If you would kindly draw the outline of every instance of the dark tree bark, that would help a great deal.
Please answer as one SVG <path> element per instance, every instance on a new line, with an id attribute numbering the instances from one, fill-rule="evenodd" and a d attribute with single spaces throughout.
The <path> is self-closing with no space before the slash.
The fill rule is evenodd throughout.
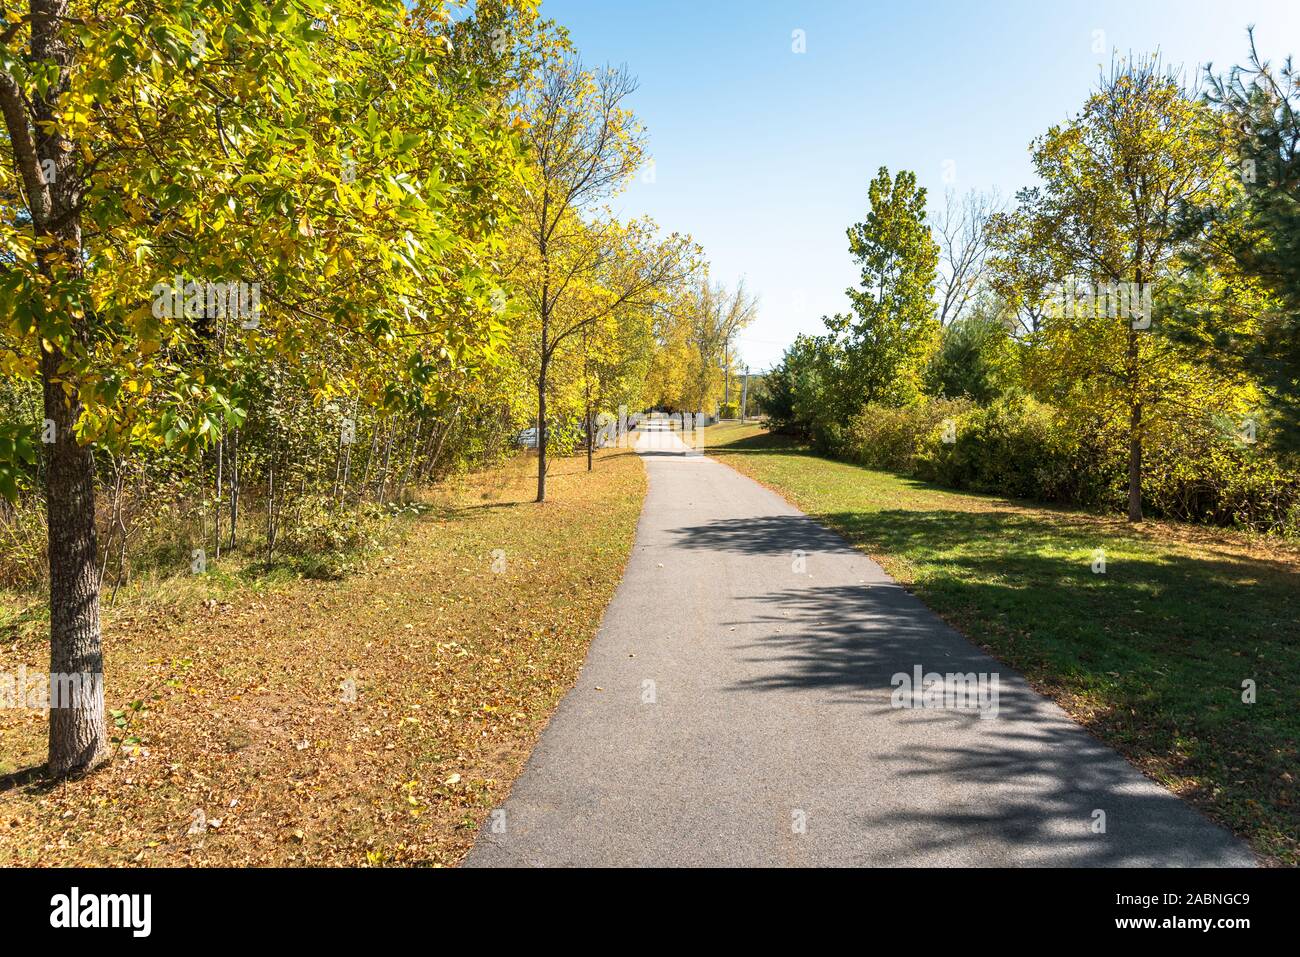
<path id="1" fill-rule="evenodd" d="M 266 533 L 267 543 L 266 562 L 270 563 L 273 557 L 276 534 L 275 485 L 274 481 L 275 471 L 274 464 L 271 464 L 268 471 L 267 516 L 267 529 Z"/>
<path id="2" fill-rule="evenodd" d="M 93 452 L 77 443 L 73 427 L 81 412 L 80 403 L 66 395 L 60 383 L 59 368 L 64 355 L 56 349 L 41 357 L 46 417 L 53 421 L 55 441 L 46 446 L 48 539 L 50 574 L 51 690 L 47 768 L 55 777 L 90 768 L 106 756 L 107 746 L 102 680 L 103 666 L 100 629 Z M 77 676 L 69 683 L 63 683 L 61 676 Z"/>
<path id="3" fill-rule="evenodd" d="M 216 459 L 215 496 L 214 507 L 214 543 L 213 558 L 220 558 L 222 543 L 222 527 L 223 504 L 222 493 L 224 481 L 224 450 L 225 442 L 224 438 L 216 443 L 215 453 Z"/>
<path id="4" fill-rule="evenodd" d="M 587 471 L 591 472 L 593 468 L 594 443 L 595 439 L 593 428 L 590 374 L 590 353 L 589 330 L 584 326 L 582 334 L 583 364 L 584 396 L 584 407 L 586 430 Z"/>
<path id="5" fill-rule="evenodd" d="M 1141 492 L 1143 464 L 1143 414 L 1142 397 L 1139 391 L 1141 383 L 1140 369 L 1141 357 L 1137 330 L 1134 326 L 1132 317 L 1125 317 L 1124 321 L 1128 323 L 1126 356 L 1128 381 L 1131 389 L 1130 404 L 1129 467 L 1128 474 L 1128 521 L 1140 523 L 1143 519 Z M 1143 268 L 1145 241 L 1140 236 L 1136 246 L 1136 262 L 1135 277 L 1137 288 L 1141 289 L 1144 276 Z"/>
<path id="6" fill-rule="evenodd" d="M 538 469 L 536 502 L 541 503 L 545 501 L 546 493 L 547 447 L 548 437 L 546 424 L 547 420 L 546 400 L 549 358 L 543 345 L 538 382 L 538 417 L 536 435 L 538 454 Z M 543 327 L 543 341 L 545 344 L 545 327 Z"/>
<path id="7" fill-rule="evenodd" d="M 1128 485 L 1128 519 L 1132 522 L 1139 522 L 1143 520 L 1143 514 L 1141 494 L 1143 454 L 1142 431 L 1142 406 L 1140 400 L 1134 399 L 1130 411 L 1130 439 Z"/>
<path id="8" fill-rule="evenodd" d="M 44 416 L 54 428 L 44 454 L 50 576 L 50 654 L 51 690 L 47 771 L 59 777 L 95 766 L 107 755 L 107 738 L 104 712 L 95 505 L 95 474 L 92 448 L 79 444 L 74 429 L 82 411 L 76 380 L 65 367 L 67 346 L 86 347 L 90 342 L 95 315 L 87 302 L 71 319 L 71 342 L 42 345 L 40 360 Z M 81 230 L 81 182 L 76 145 L 57 132 L 59 99 L 66 90 L 75 52 L 60 30 L 69 0 L 30 0 L 31 61 L 55 63 L 59 73 L 47 87 L 26 100 L 12 77 L 0 70 L 0 103 L 18 171 L 23 180 L 34 234 L 43 241 L 38 247 L 38 266 L 56 296 L 77 285 L 84 267 Z"/>

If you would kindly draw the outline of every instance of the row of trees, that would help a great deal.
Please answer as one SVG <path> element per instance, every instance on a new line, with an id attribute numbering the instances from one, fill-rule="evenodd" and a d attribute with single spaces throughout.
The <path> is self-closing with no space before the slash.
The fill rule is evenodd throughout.
<path id="1" fill-rule="evenodd" d="M 712 284 L 700 252 L 685 235 L 664 236 L 649 220 L 618 221 L 603 204 L 645 161 L 645 136 L 626 104 L 635 84 L 623 71 L 584 69 L 562 28 L 539 18 L 534 0 L 481 0 L 470 10 L 438 0 L 110 0 L 32 0 L 0 18 L 0 434 L 0 526 L 12 544 L 43 524 L 48 536 L 37 568 L 49 577 L 51 674 L 102 675 L 99 590 L 112 573 L 118 585 L 142 556 L 143 529 L 164 514 L 178 517 L 158 531 L 172 559 L 202 567 L 228 550 L 322 549 L 337 543 L 361 512 L 401 501 L 412 486 L 505 455 L 530 423 L 539 433 L 537 499 L 545 500 L 548 455 L 576 447 L 597 412 L 654 402 L 706 409 L 717 397 L 718 323 L 733 329 L 753 315 L 752 301 Z M 48 770 L 57 776 L 96 765 L 106 750 L 102 684 L 87 682 L 72 700 L 51 702 Z"/>
<path id="2" fill-rule="evenodd" d="M 1188 517 L 1225 516 L 1212 500 L 1230 484 L 1246 488 L 1287 486 L 1272 527 L 1300 525 L 1294 465 L 1300 421 L 1300 173 L 1300 84 L 1289 60 L 1279 68 L 1260 61 L 1252 40 L 1249 62 L 1192 89 L 1156 58 L 1117 62 L 1077 115 L 1033 141 L 1031 155 L 1039 180 L 1008 205 L 995 195 L 950 196 L 937 217 L 928 215 L 926 193 L 910 172 L 881 171 L 870 185 L 870 213 L 849 231 L 850 248 L 862 270 L 860 287 L 849 291 L 853 311 L 825 319 L 826 334 L 798 339 L 768 382 L 765 406 L 778 425 L 808 434 L 830 451 L 872 460 L 859 414 L 867 406 L 920 409 L 938 399 L 1020 404 L 1005 422 L 1036 420 L 1045 406 L 1053 433 L 1025 455 L 1021 470 L 1033 474 L 1063 450 L 1069 467 L 1098 473 L 1090 498 L 1113 502 L 1121 484 L 1130 520 L 1143 519 L 1145 495 L 1170 512 L 1167 483 L 1179 482 L 1178 499 L 1198 498 Z M 953 474 L 979 428 L 962 435 L 956 411 L 947 438 L 929 435 L 932 418 L 919 413 L 911 461 L 946 459 L 927 472 Z"/>

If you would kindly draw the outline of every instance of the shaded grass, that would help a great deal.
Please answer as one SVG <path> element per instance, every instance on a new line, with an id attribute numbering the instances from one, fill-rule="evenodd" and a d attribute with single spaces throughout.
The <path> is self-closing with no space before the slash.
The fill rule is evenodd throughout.
<path id="1" fill-rule="evenodd" d="M 725 424 L 709 430 L 709 453 L 775 490 L 869 554 L 945 619 L 999 659 L 1025 673 L 1033 685 L 1146 772 L 1244 837 L 1269 861 L 1300 864 L 1300 811 L 1295 776 L 1300 770 L 1300 552 L 1276 541 L 1215 529 L 1151 521 L 1135 527 L 1111 517 L 946 490 L 917 481 L 819 457 L 796 443 L 753 426 Z M 1243 681 L 1255 682 L 1256 704 L 1243 703 Z M 1092 572 L 1098 548 L 1105 551 L 1105 574 Z"/>
<path id="2" fill-rule="evenodd" d="M 398 535 L 341 581 L 306 580 L 285 569 L 232 571 L 218 563 L 205 575 L 142 583 L 105 616 L 106 695 L 119 720 L 117 754 L 107 767 L 83 779 L 50 785 L 33 772 L 44 759 L 46 716 L 38 711 L 0 710 L 0 833 L 0 865 L 448 865 L 464 856 L 489 809 L 501 801 L 553 709 L 574 680 L 629 553 L 645 487 L 644 470 L 633 452 L 602 452 L 591 475 L 580 458 L 556 460 L 551 469 L 549 503 L 535 505 L 528 458 L 440 489 Z M 42 615 L 11 603 L 9 623 L 0 632 L 0 671 L 46 668 L 47 636 Z"/>

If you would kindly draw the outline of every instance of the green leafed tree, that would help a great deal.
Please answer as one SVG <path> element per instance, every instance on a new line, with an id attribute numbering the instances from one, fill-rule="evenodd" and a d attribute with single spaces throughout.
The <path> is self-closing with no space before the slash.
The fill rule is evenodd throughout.
<path id="1" fill-rule="evenodd" d="M 1153 58 L 1118 63 L 1074 119 L 1052 128 L 1034 143 L 1032 159 L 1043 185 L 1021 192 L 1019 210 L 994 224 L 1004 276 L 1000 292 L 1039 298 L 1039 308 L 1033 312 L 1033 355 L 1050 391 L 1046 397 L 1123 429 L 1128 449 L 1128 511 L 1130 520 L 1141 521 L 1144 444 L 1153 425 L 1215 392 L 1215 374 L 1164 332 L 1171 313 L 1189 307 L 1179 296 L 1201 237 L 1187 234 L 1179 225 L 1184 208 L 1222 205 L 1240 185 L 1224 160 L 1221 120 Z"/>
<path id="2" fill-rule="evenodd" d="M 785 351 L 779 364 L 764 377 L 764 387 L 758 396 L 758 409 L 768 417 L 770 427 L 777 431 L 804 437 L 810 436 L 827 404 L 827 381 L 830 364 L 830 349 L 826 338 L 800 334 Z"/>
<path id="3" fill-rule="evenodd" d="M 1012 313 L 996 296 L 986 293 L 979 297 L 965 315 L 943 328 L 939 349 L 933 354 L 925 370 L 926 391 L 930 394 L 954 399 L 967 397 L 985 405 L 995 399 L 1014 383 L 1015 360 L 1013 339 L 1009 327 Z"/>
<path id="4" fill-rule="evenodd" d="M 935 346 L 938 329 L 934 298 L 939 250 L 926 223 L 926 189 L 919 187 L 914 173 L 904 170 L 893 176 L 883 166 L 869 185 L 870 210 L 865 220 L 848 229 L 849 249 L 861 270 L 861 286 L 848 290 L 853 312 L 825 320 L 840 350 L 835 387 L 837 415 L 846 418 L 866 403 L 882 402 L 900 404 L 915 398 L 920 391 L 922 368 Z"/>
<path id="5" fill-rule="evenodd" d="M 1192 228 L 1207 230 L 1216 240 L 1202 253 L 1201 262 L 1209 272 L 1236 272 L 1257 282 L 1270 294 L 1258 310 L 1258 322 L 1249 335 L 1240 335 L 1240 324 L 1224 316 L 1221 298 L 1202 314 L 1202 329 L 1221 357 L 1240 361 L 1261 383 L 1273 414 L 1259 438 L 1277 450 L 1300 455 L 1300 75 L 1289 58 L 1280 64 L 1270 64 L 1260 58 L 1251 33 L 1249 61 L 1220 77 L 1209 71 L 1208 101 L 1228 117 L 1229 143 L 1244 188 L 1230 204 L 1197 209 Z"/>

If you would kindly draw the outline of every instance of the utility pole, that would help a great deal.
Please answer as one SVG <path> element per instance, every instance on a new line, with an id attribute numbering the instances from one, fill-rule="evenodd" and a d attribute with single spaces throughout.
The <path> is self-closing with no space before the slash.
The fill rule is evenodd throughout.
<path id="1" fill-rule="evenodd" d="M 724 407 L 729 406 L 729 338 L 724 343 L 724 359 L 723 363 L 724 377 Z"/>
<path id="2" fill-rule="evenodd" d="M 742 398 L 740 414 L 740 420 L 743 425 L 746 419 L 749 370 L 748 364 L 745 367 L 742 391 Z"/>

